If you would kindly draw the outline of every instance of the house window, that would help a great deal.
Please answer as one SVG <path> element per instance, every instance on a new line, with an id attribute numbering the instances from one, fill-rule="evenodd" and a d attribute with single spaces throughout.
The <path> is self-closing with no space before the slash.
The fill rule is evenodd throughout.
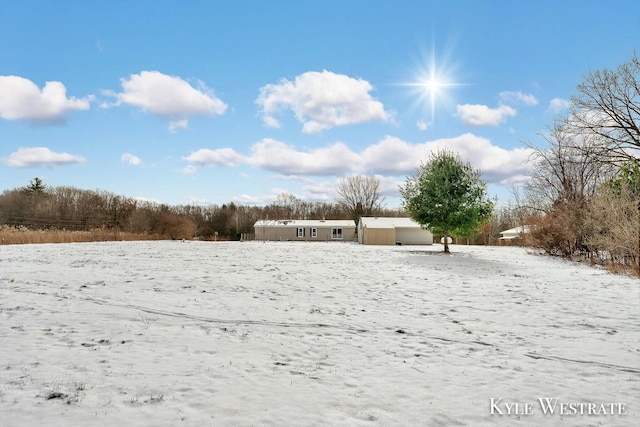
<path id="1" fill-rule="evenodd" d="M 297 230 L 297 237 L 300 238 L 304 237 L 305 233 L 304 232 L 304 228 L 302 227 L 298 227 Z"/>
<path id="2" fill-rule="evenodd" d="M 317 238 L 317 228 L 313 227 L 315 228 L 311 228 L 311 237 L 313 238 Z"/>
<path id="3" fill-rule="evenodd" d="M 343 229 L 341 228 L 332 228 L 332 239 L 342 239 L 343 235 Z"/>

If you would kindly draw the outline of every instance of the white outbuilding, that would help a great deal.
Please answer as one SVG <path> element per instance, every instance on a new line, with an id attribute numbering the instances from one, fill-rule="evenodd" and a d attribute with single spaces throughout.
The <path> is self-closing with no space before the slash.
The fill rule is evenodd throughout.
<path id="1" fill-rule="evenodd" d="M 416 222 L 410 218 L 404 217 L 361 217 L 358 226 L 358 240 L 360 244 L 371 245 L 429 245 L 433 244 L 433 236 L 431 232 L 423 228 Z"/>
<path id="2" fill-rule="evenodd" d="M 500 240 L 505 243 L 510 243 L 514 241 L 522 239 L 526 234 L 530 233 L 531 228 L 530 225 L 524 225 L 516 227 L 500 232 Z"/>

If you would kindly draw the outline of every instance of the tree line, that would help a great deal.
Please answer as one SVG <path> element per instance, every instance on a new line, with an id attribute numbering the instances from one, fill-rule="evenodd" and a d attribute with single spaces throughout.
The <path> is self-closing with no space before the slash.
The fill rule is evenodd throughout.
<path id="1" fill-rule="evenodd" d="M 38 229 L 92 230 L 102 228 L 137 234 L 150 234 L 173 239 L 214 239 L 239 240 L 244 233 L 251 234 L 256 221 L 262 219 L 352 219 L 354 215 L 402 216 L 402 210 L 385 208 L 378 204 L 362 208 L 356 200 L 354 208 L 343 202 L 308 202 L 287 193 L 282 193 L 271 203 L 264 206 L 248 206 L 231 203 L 219 205 L 171 205 L 139 200 L 100 190 L 89 190 L 66 186 L 49 187 L 39 178 L 35 178 L 26 186 L 3 192 L 0 196 L 0 223 L 8 226 Z"/>
<path id="2" fill-rule="evenodd" d="M 35 230 L 50 229 L 77 231 L 105 229 L 128 233 L 175 239 L 238 240 L 253 233 L 255 221 L 267 219 L 352 219 L 357 223 L 361 216 L 402 217 L 407 215 L 405 208 L 389 208 L 384 206 L 385 199 L 380 190 L 380 180 L 372 176 L 355 175 L 341 179 L 336 187 L 337 199 L 332 202 L 307 202 L 289 193 L 280 193 L 273 202 L 263 206 L 246 206 L 232 202 L 220 205 L 170 205 L 135 199 L 100 190 L 89 190 L 66 186 L 50 187 L 36 177 L 26 186 L 3 192 L 0 196 L 0 225 Z M 477 230 L 472 231 L 464 236 L 463 243 L 496 244 L 501 230 L 515 226 L 519 222 L 513 217 L 511 208 L 502 208 L 495 212 L 490 221 Z"/>

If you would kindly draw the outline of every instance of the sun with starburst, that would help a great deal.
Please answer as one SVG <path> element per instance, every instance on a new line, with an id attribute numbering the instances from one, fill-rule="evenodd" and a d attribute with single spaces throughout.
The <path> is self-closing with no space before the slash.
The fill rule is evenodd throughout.
<path id="1" fill-rule="evenodd" d="M 413 105 L 414 108 L 428 106 L 431 117 L 431 123 L 435 123 L 435 114 L 439 105 L 445 106 L 450 103 L 451 99 L 449 91 L 454 88 L 465 85 L 454 80 L 454 68 L 450 62 L 448 54 L 440 58 L 436 58 L 435 51 L 434 48 L 429 55 L 422 55 L 419 62 L 416 67 L 412 81 L 402 84 L 411 88 L 412 94 L 417 97 Z"/>

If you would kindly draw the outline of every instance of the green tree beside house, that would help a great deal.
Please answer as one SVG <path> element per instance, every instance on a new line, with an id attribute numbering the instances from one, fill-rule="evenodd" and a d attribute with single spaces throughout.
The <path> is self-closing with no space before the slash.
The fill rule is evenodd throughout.
<path id="1" fill-rule="evenodd" d="M 482 181 L 480 171 L 473 169 L 469 163 L 464 163 L 458 155 L 446 150 L 442 150 L 432 154 L 429 160 L 421 165 L 413 176 L 407 178 L 405 185 L 400 187 L 400 191 L 404 199 L 403 205 L 410 217 L 436 235 L 442 235 L 444 239 L 444 252 L 449 253 L 448 236 L 468 238 L 475 234 L 481 225 L 490 220 L 494 205 L 492 201 L 488 199 L 486 191 L 486 183 Z"/>

